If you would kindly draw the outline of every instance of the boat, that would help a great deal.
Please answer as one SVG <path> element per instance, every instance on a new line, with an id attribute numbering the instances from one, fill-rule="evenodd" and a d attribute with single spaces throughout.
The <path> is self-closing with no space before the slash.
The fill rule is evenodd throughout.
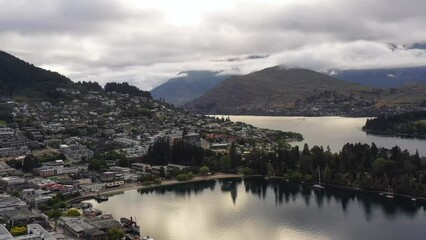
<path id="1" fill-rule="evenodd" d="M 389 190 L 387 194 L 386 193 L 386 198 L 393 199 L 394 199 L 393 190 L 389 185 Z"/>
<path id="2" fill-rule="evenodd" d="M 96 200 L 101 201 L 107 201 L 108 199 L 108 197 L 98 194 L 95 196 L 95 198 Z"/>
<path id="3" fill-rule="evenodd" d="M 318 184 L 314 184 L 313 187 L 313 188 L 320 189 L 324 189 L 325 187 L 321 185 L 321 182 L 320 169 L 318 164 L 318 175 L 319 179 Z"/>
<path id="4" fill-rule="evenodd" d="M 142 240 L 155 240 L 149 236 L 145 236 L 147 237 L 143 237 Z"/>
<path id="5" fill-rule="evenodd" d="M 415 198 L 411 198 L 411 201 L 417 201 L 417 199 Z"/>

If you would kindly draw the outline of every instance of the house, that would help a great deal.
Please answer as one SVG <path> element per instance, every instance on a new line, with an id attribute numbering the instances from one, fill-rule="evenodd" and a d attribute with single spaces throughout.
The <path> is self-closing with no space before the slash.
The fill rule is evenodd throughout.
<path id="1" fill-rule="evenodd" d="M 187 134 L 183 137 L 184 142 L 188 143 L 189 144 L 199 146 L 200 144 L 200 139 L 201 139 L 199 134 L 197 133 L 192 132 Z"/>
<path id="2" fill-rule="evenodd" d="M 10 176 L 6 177 L 0 178 L 0 189 L 4 191 L 19 190 L 23 189 L 26 187 L 27 183 L 26 179 L 21 177 L 15 176 Z"/>
<path id="3" fill-rule="evenodd" d="M 14 239 L 21 240 L 56 240 L 56 238 L 44 228 L 41 225 L 37 224 L 28 224 L 27 227 L 27 235 L 19 236 Z"/>
<path id="4" fill-rule="evenodd" d="M 65 145 L 61 145 L 60 148 L 61 152 L 67 157 L 76 160 L 80 160 L 84 158 L 87 159 L 89 159 L 93 157 L 93 151 L 92 151 L 82 144 L 77 143 L 75 144 Z"/>
<path id="5" fill-rule="evenodd" d="M 48 177 L 57 175 L 57 170 L 49 166 L 43 166 L 38 168 L 32 169 L 34 170 L 32 171 L 41 177 Z"/>
<path id="6" fill-rule="evenodd" d="M 132 163 L 131 165 L 131 169 L 132 168 L 138 171 L 145 172 L 150 169 L 150 165 L 149 164 L 139 163 Z"/>
<path id="7" fill-rule="evenodd" d="M 9 196 L 10 195 L 2 194 L 4 195 L 0 195 L 0 213 L 12 210 L 22 209 L 27 207 L 27 205 L 25 202 L 18 198 Z"/>
<path id="8" fill-rule="evenodd" d="M 0 214 L 2 218 L 8 227 L 20 226 L 24 226 L 28 224 L 36 223 L 43 224 L 44 227 L 48 227 L 48 223 L 44 217 L 40 214 L 34 213 L 26 208 L 20 208 L 18 209 L 10 210 L 2 212 Z"/>
<path id="9" fill-rule="evenodd" d="M 102 215 L 100 216 L 83 218 L 81 217 L 60 217 L 58 221 L 58 225 L 62 226 L 66 232 L 67 232 L 78 238 L 90 240 L 101 240 L 106 239 L 106 234 L 111 228 L 115 227 L 120 228 L 121 224 L 117 220 L 113 219 L 111 215 Z"/>

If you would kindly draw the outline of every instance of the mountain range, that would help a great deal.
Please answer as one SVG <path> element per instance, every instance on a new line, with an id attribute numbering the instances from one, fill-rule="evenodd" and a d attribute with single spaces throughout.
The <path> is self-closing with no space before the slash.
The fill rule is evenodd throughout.
<path id="1" fill-rule="evenodd" d="M 379 69 L 350 70 L 332 71 L 331 76 L 346 81 L 364 85 L 373 87 L 382 88 L 391 88 L 399 87 L 405 84 L 410 83 L 419 83 L 426 84 L 426 66 L 419 67 L 401 68 Z"/>
<path id="2" fill-rule="evenodd" d="M 337 79 L 325 74 L 306 69 L 288 69 L 276 66 L 246 75 L 230 77 L 211 89 L 203 95 L 184 106 L 187 110 L 208 114 L 254 114 L 281 111 L 292 109 L 298 109 L 302 110 L 308 107 L 314 109 L 320 108 L 327 109 L 347 109 L 367 107 L 379 107 L 383 105 L 391 106 L 408 105 L 417 105 L 426 99 L 426 85 L 406 86 L 399 89 L 377 89 Z"/>
<path id="3" fill-rule="evenodd" d="M 426 106 L 426 84 L 407 84 L 408 80 L 401 86 L 387 89 L 361 85 L 359 79 L 381 76 L 386 73 L 387 78 L 397 78 L 413 79 L 417 82 L 422 82 L 422 72 L 425 68 L 413 68 L 390 72 L 390 70 L 363 70 L 335 72 L 333 76 L 306 69 L 289 69 L 277 66 L 245 75 L 235 76 L 228 76 L 212 71 L 190 71 L 184 72 L 151 91 L 153 96 L 164 100 L 192 111 L 210 114 L 272 114 L 286 115 L 288 110 L 296 111 L 296 114 L 314 114 L 305 110 L 316 111 L 324 115 L 336 115 L 351 109 L 358 109 L 362 112 L 368 109 L 384 106 Z M 103 89 L 97 82 L 73 82 L 66 77 L 58 73 L 42 69 L 15 57 L 0 50 L 0 95 L 17 99 L 37 101 L 58 99 L 62 97 L 58 88 L 69 88 L 81 91 L 94 91 L 117 92 L 151 98 L 150 93 L 139 89 L 126 83 L 107 83 Z M 377 86 L 383 86 L 384 78 L 377 77 L 377 84 L 373 84 L 371 79 L 370 85 Z M 343 81 L 336 78 L 345 78 L 354 82 Z M 409 78 L 415 72 L 417 77 Z"/>

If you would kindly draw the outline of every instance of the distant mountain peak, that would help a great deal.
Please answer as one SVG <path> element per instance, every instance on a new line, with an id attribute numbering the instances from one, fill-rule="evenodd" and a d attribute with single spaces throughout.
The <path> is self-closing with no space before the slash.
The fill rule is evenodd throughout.
<path id="1" fill-rule="evenodd" d="M 200 96 L 208 90 L 216 85 L 228 77 L 230 75 L 220 75 L 221 71 L 195 70 L 190 70 L 181 72 L 175 77 L 170 79 L 163 84 L 155 88 L 151 91 L 151 95 L 156 99 L 165 99 L 165 101 L 173 104 L 177 106 L 181 106 L 186 103 Z"/>

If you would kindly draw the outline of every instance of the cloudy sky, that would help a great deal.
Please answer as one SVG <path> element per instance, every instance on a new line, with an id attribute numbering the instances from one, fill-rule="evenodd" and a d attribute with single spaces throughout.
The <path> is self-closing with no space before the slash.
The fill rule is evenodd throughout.
<path id="1" fill-rule="evenodd" d="M 234 73 L 247 73 L 276 65 L 285 65 L 289 67 L 302 67 L 322 71 L 334 69 L 354 69 L 426 65 L 426 52 L 424 48 L 410 47 L 415 43 L 426 43 L 426 1 L 421 0 L 211 0 L 13 0 L 0 0 L 0 43 L 1 49 L 41 67 L 57 71 L 76 81 L 85 80 L 97 81 L 102 84 L 109 81 L 127 81 L 147 91 L 184 70 L 221 70 Z"/>

